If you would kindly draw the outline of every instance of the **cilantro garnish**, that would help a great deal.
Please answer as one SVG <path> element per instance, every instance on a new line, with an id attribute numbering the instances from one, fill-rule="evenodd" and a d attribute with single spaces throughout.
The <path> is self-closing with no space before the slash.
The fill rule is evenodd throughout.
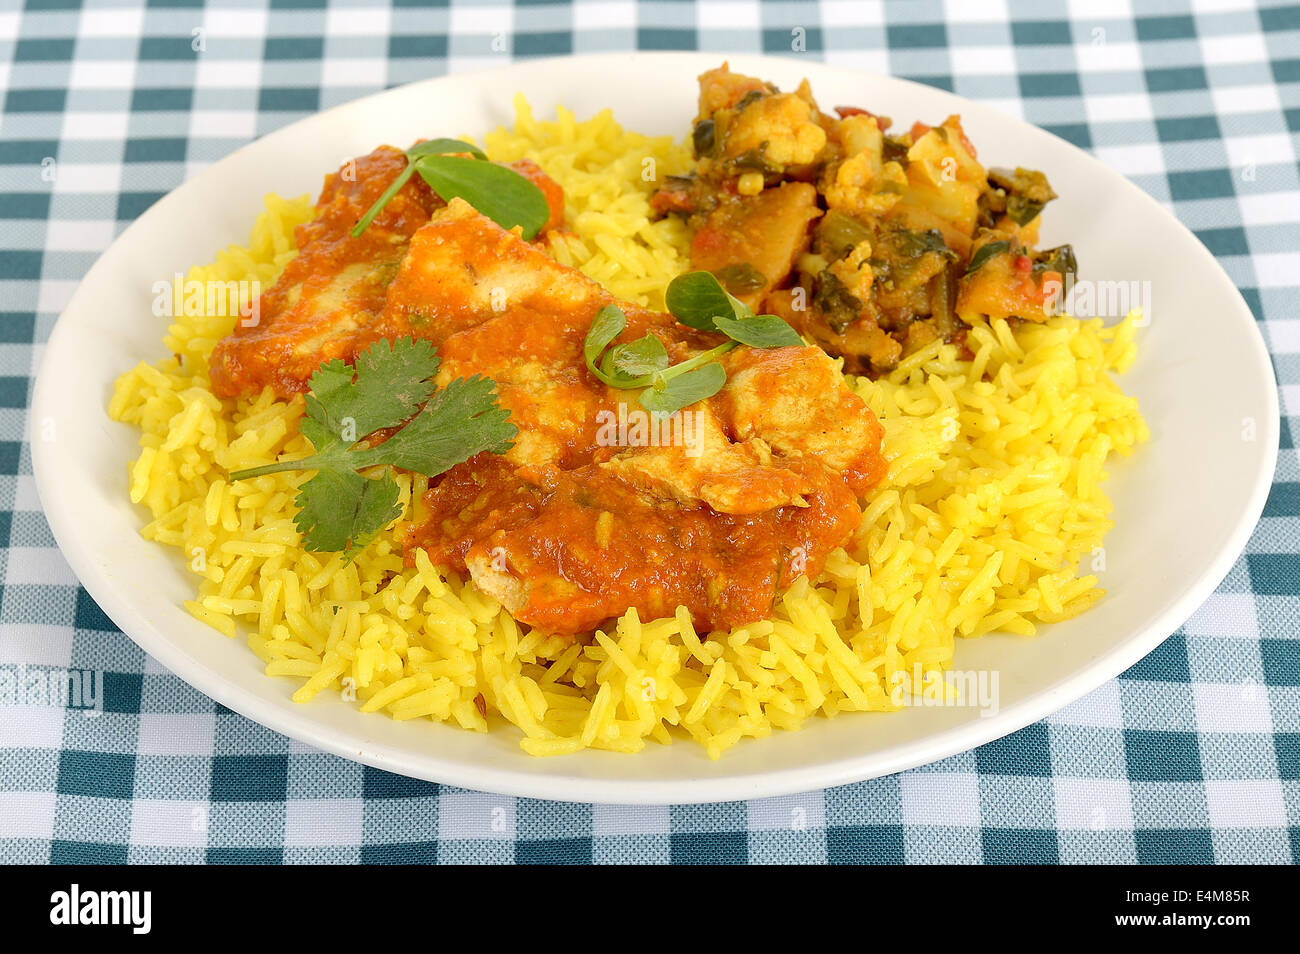
<path id="1" fill-rule="evenodd" d="M 540 188 L 528 179 L 511 168 L 490 162 L 482 151 L 471 144 L 452 139 L 437 139 L 421 142 L 404 152 L 409 163 L 350 231 L 353 238 L 359 237 L 384 207 L 401 189 L 414 173 L 418 173 L 445 202 L 458 196 L 506 230 L 520 225 L 525 240 L 532 240 L 545 224 L 550 214 L 548 203 Z"/>
<path id="2" fill-rule="evenodd" d="M 804 343 L 796 331 L 780 317 L 768 314 L 757 315 L 745 304 L 729 294 L 714 275 L 706 271 L 697 271 L 673 278 L 666 291 L 667 310 L 680 322 L 696 329 L 720 333 L 732 339 L 673 366 L 661 341 L 650 332 L 635 341 L 609 347 L 626 327 L 626 315 L 616 305 L 606 305 L 597 312 L 584 342 L 584 358 L 589 371 L 605 384 L 618 389 L 643 389 L 638 399 L 645 409 L 659 416 L 669 416 L 680 409 L 717 393 L 726 382 L 725 371 L 717 359 L 740 344 L 763 348 L 800 346 Z"/>
<path id="3" fill-rule="evenodd" d="M 508 421 L 509 411 L 497 405 L 494 381 L 480 376 L 456 379 L 440 390 L 432 383 L 441 362 L 428 341 L 403 338 L 391 343 L 382 339 L 357 356 L 353 367 L 338 359 L 325 364 L 312 375 L 299 430 L 316 449 L 310 456 L 230 473 L 231 481 L 284 471 L 313 470 L 317 473 L 299 487 L 295 523 L 309 551 L 343 552 L 349 560 L 401 513 L 398 485 L 389 468 L 395 467 L 433 477 L 481 452 L 505 453 L 518 429 Z M 400 428 L 378 444 L 368 440 L 380 430 Z M 362 471 L 381 466 L 387 469 L 377 478 L 362 476 Z"/>

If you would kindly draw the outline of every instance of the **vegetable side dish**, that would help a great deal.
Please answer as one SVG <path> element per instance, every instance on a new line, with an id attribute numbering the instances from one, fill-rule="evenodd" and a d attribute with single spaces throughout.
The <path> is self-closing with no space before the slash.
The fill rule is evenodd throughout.
<path id="1" fill-rule="evenodd" d="M 821 112 L 806 81 L 795 92 L 780 92 L 762 80 L 733 73 L 725 65 L 700 77 L 699 112 L 690 135 L 698 162 L 693 174 L 673 179 L 652 201 L 659 211 L 688 215 L 692 226 L 691 265 L 717 274 L 729 290 L 749 304 L 779 314 L 831 354 L 844 357 L 846 371 L 884 372 L 932 340 L 963 341 L 968 325 L 992 318 L 1043 321 L 1059 298 L 1065 275 L 1077 270 L 1071 246 L 1035 250 L 1040 212 L 1056 196 L 1043 173 L 1022 168 L 985 170 L 955 115 L 932 127 L 918 121 L 906 132 L 893 133 L 891 120 L 858 107 L 836 107 L 837 117 Z"/>

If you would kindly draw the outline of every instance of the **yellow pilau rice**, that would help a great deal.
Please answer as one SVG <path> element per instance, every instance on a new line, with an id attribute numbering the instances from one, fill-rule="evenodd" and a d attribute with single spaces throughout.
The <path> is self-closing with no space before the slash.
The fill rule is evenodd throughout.
<path id="1" fill-rule="evenodd" d="M 811 716 L 896 709 L 900 683 L 910 694 L 912 677 L 951 667 L 956 638 L 998 630 L 1032 636 L 1038 623 L 1071 618 L 1103 596 L 1096 577 L 1076 572 L 1102 542 L 1111 506 L 1101 487 L 1111 454 L 1127 455 L 1148 433 L 1134 402 L 1108 376 L 1134 360 L 1134 315 L 1114 327 L 1064 317 L 1014 330 L 1001 321 L 970 331 L 971 361 L 938 341 L 906 359 L 887 379 L 849 381 L 883 422 L 890 476 L 869 500 L 863 525 L 848 549 L 835 552 L 817 581 L 802 579 L 780 598 L 771 619 L 729 631 L 697 634 L 686 614 L 645 622 L 631 610 L 606 631 L 578 642 L 529 631 L 465 579 L 420 557 L 416 569 L 406 569 L 390 535 L 381 535 L 353 562 L 304 550 L 292 519 L 299 472 L 228 484 L 227 472 L 311 451 L 296 429 L 303 403 L 270 395 L 221 401 L 208 388 L 207 360 L 215 343 L 233 328 L 235 306 L 187 311 L 178 304 L 164 344 L 176 357 L 132 369 L 119 379 L 108 413 L 142 429 L 140 457 L 129 466 L 129 496 L 153 514 L 142 535 L 181 550 L 198 587 L 188 611 L 230 638 L 242 632 L 270 675 L 297 679 L 296 701 L 306 703 L 325 689 L 397 719 L 431 719 L 482 732 L 502 719 L 518 728 L 525 752 L 547 756 L 591 747 L 628 752 L 687 733 L 714 758 L 741 739 L 799 727 Z M 667 281 L 686 267 L 688 236 L 679 221 L 652 221 L 647 199 L 663 176 L 688 169 L 689 154 L 673 141 L 623 131 L 606 111 L 583 123 L 562 109 L 556 122 L 537 122 L 520 99 L 516 127 L 484 138 L 493 159 L 536 159 L 566 189 L 569 232 L 551 239 L 552 255 L 596 278 L 621 297 L 658 307 Z M 231 247 L 187 277 L 202 283 L 252 281 L 268 287 L 293 253 L 293 228 L 311 216 L 311 200 L 268 196 L 247 247 Z M 404 506 L 427 485 L 423 478 L 401 477 Z"/>

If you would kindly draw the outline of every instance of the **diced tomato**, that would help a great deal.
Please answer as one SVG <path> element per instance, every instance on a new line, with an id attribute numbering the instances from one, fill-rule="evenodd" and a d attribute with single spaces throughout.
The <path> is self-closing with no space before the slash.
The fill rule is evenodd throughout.
<path id="1" fill-rule="evenodd" d="M 559 228 L 564 223 L 565 207 L 563 188 L 546 174 L 536 163 L 526 158 L 509 163 L 510 168 L 526 178 L 541 190 L 546 200 L 550 214 L 544 226 L 543 231 Z"/>
<path id="2" fill-rule="evenodd" d="M 695 211 L 695 202 L 689 190 L 665 188 L 658 191 L 651 197 L 650 202 L 651 210 L 660 215 L 672 212 L 689 213 Z"/>

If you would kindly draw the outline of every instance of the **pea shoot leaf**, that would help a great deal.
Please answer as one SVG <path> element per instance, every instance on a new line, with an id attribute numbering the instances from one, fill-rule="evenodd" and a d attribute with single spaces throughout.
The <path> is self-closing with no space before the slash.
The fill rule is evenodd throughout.
<path id="1" fill-rule="evenodd" d="M 754 313 L 746 305 L 729 294 L 715 275 L 706 271 L 696 271 L 677 276 L 669 284 L 665 293 L 665 299 L 668 310 L 677 320 L 693 328 L 708 331 L 718 330 L 714 320 L 718 316 L 748 317 Z"/>
<path id="2" fill-rule="evenodd" d="M 449 155 L 418 156 L 414 161 L 418 173 L 445 202 L 458 196 L 506 230 L 520 226 L 524 240 L 534 239 L 549 218 L 549 206 L 543 193 L 533 182 L 511 168 L 482 160 Z"/>
<path id="3" fill-rule="evenodd" d="M 757 315 L 746 305 L 727 291 L 718 275 L 703 270 L 685 274 L 673 279 L 666 290 L 666 301 L 670 312 L 680 321 L 697 329 L 720 332 L 735 341 L 754 347 L 766 348 L 803 345 L 802 340 L 794 329 L 780 317 L 768 314 Z"/>
<path id="4" fill-rule="evenodd" d="M 639 400 L 645 409 L 655 415 L 666 417 L 685 407 L 716 394 L 725 385 L 726 373 L 721 364 L 714 361 L 667 380 L 662 388 L 650 387 L 640 393 Z"/>
<path id="5" fill-rule="evenodd" d="M 778 315 L 756 315 L 752 309 L 728 293 L 717 276 L 704 270 L 681 275 L 671 281 L 665 293 L 668 309 L 677 320 L 695 329 L 719 333 L 730 340 L 673 365 L 661 339 L 649 333 L 637 340 L 610 347 L 626 327 L 626 315 L 615 305 L 605 305 L 594 317 L 584 343 L 584 359 L 591 374 L 609 386 L 620 389 L 644 388 L 640 396 L 641 405 L 653 413 L 666 416 L 718 392 L 726 381 L 725 370 L 717 359 L 740 344 L 761 348 L 800 346 L 804 343 L 796 331 Z"/>
<path id="6" fill-rule="evenodd" d="M 790 346 L 799 347 L 803 345 L 803 341 L 793 327 L 778 316 L 767 314 L 751 316 L 740 318 L 722 315 L 715 316 L 714 321 L 719 330 L 733 340 L 756 348 L 770 348 Z"/>
<path id="7" fill-rule="evenodd" d="M 644 337 L 635 341 L 616 346 L 608 351 L 602 361 L 602 370 L 612 377 L 630 380 L 664 370 L 669 366 L 670 358 L 661 340 L 648 332 Z"/>
<path id="8" fill-rule="evenodd" d="M 551 215 L 546 197 L 536 184 L 510 167 L 489 162 L 482 149 L 460 140 L 439 138 L 418 143 L 406 151 L 407 165 L 353 227 L 350 234 L 356 239 L 365 231 L 388 202 L 402 189 L 413 174 L 418 173 L 443 201 L 458 196 L 505 229 L 519 226 L 526 240 L 534 239 Z"/>
<path id="9" fill-rule="evenodd" d="M 419 156 L 464 153 L 472 155 L 479 159 L 487 159 L 486 154 L 478 147 L 465 141 L 447 138 L 437 138 L 419 142 L 405 152 L 409 160 Z"/>

